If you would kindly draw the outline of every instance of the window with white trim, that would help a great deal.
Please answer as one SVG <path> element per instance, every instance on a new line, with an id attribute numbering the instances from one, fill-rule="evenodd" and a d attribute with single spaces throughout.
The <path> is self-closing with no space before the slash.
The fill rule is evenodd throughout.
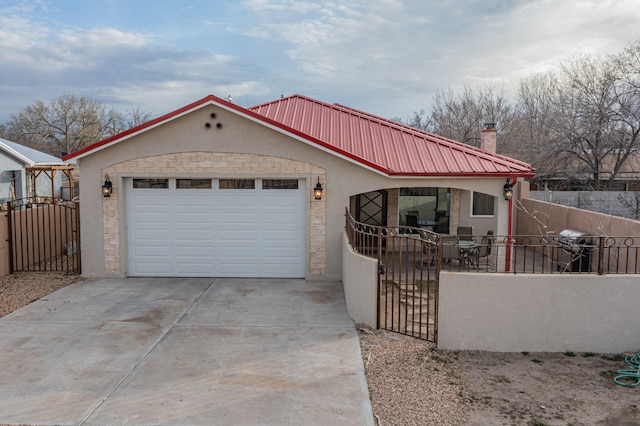
<path id="1" fill-rule="evenodd" d="M 479 192 L 472 192 L 472 216 L 494 216 L 494 200 L 496 198 L 490 195 Z"/>

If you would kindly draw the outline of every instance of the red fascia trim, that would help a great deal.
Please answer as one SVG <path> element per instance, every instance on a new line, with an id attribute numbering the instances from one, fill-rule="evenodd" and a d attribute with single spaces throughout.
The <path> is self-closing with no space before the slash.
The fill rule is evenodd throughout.
<path id="1" fill-rule="evenodd" d="M 234 107 L 236 106 L 212 95 L 208 95 L 208 96 L 169 113 L 144 123 L 120 133 L 66 155 L 62 157 L 63 162 L 91 151 L 145 129 L 168 120 L 185 112 L 195 108 L 208 102 L 220 102 Z"/>
<path id="2" fill-rule="evenodd" d="M 412 173 L 392 172 L 388 172 L 389 176 L 424 177 L 503 177 L 510 177 L 531 178 L 536 175 L 532 173 L 504 172 L 496 173 L 422 173 L 416 172 Z"/>
<path id="3" fill-rule="evenodd" d="M 303 139 L 323 147 L 330 151 L 335 152 L 350 159 L 386 174 L 390 174 L 388 170 L 378 165 L 361 158 L 350 153 L 339 149 L 333 146 L 273 120 L 237 105 L 224 100 L 213 95 L 208 96 L 181 108 L 118 134 L 83 148 L 70 154 L 63 156 L 61 160 L 66 161 L 104 146 L 155 125 L 169 120 L 190 110 L 209 102 L 218 103 L 255 119 L 269 124 L 280 129 L 293 134 Z"/>

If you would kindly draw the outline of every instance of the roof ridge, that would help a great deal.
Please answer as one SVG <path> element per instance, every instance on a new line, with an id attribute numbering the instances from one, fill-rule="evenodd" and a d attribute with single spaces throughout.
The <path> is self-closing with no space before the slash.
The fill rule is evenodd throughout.
<path id="1" fill-rule="evenodd" d="M 334 105 L 346 110 L 351 111 L 389 125 L 407 133 L 423 135 L 436 140 L 436 142 L 443 142 L 453 147 L 457 147 L 463 150 L 470 150 L 475 152 L 475 153 L 488 159 L 500 160 L 506 163 L 518 162 L 524 165 L 528 166 L 528 163 L 496 153 L 492 153 L 477 147 L 424 130 L 420 129 L 389 119 L 359 110 L 355 108 L 335 103 Z"/>
<path id="2" fill-rule="evenodd" d="M 103 140 L 63 157 L 63 161 L 80 158 L 190 113 L 209 104 L 215 104 L 227 110 L 281 131 L 368 168 L 390 176 L 429 176 L 433 175 L 470 176 L 478 175 L 491 176 L 532 176 L 531 166 L 527 163 L 498 154 L 493 154 L 475 147 L 381 117 L 339 104 L 331 104 L 298 94 L 294 94 L 251 107 L 243 107 L 213 95 L 208 96 L 128 130 Z M 339 131 L 350 132 L 370 132 L 369 137 L 354 142 L 354 134 L 341 135 Z M 457 166 L 449 170 L 447 164 L 453 160 Z M 318 117 L 326 122 L 320 131 Z M 432 159 L 430 164 L 424 155 Z M 414 164 L 408 166 L 406 160 Z"/>

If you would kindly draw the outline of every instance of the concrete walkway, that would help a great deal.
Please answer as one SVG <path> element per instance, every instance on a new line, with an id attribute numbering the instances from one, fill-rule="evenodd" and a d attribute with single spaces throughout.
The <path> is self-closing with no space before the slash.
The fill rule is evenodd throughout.
<path id="1" fill-rule="evenodd" d="M 71 285 L 1 319 L 0 328 L 0 423 L 49 425 L 140 424 L 202 425 L 227 424 L 374 425 L 354 322 L 347 316 L 341 283 L 269 279 L 136 279 L 90 280 Z"/>

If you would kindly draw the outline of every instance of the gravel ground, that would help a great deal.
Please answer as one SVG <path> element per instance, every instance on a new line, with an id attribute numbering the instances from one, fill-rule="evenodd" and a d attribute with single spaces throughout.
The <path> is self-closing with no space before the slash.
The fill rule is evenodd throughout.
<path id="1" fill-rule="evenodd" d="M 374 417 L 378 425 L 461 425 L 469 423 L 464 403 L 471 400 L 466 391 L 462 377 L 451 362 L 451 357 L 448 352 L 440 351 L 431 343 L 421 340 L 379 330 L 373 330 L 365 325 L 357 324 L 361 349 Z"/>
<path id="2" fill-rule="evenodd" d="M 0 277 L 0 317 L 6 316 L 13 311 L 41 298 L 46 295 L 77 281 L 82 280 L 78 275 L 61 272 L 22 272 L 11 275 Z"/>
<path id="3" fill-rule="evenodd" d="M 625 387 L 617 385 L 612 380 L 618 369 L 629 369 L 623 361 L 626 354 L 560 353 L 501 353 L 477 351 L 448 351 L 437 349 L 432 343 L 357 324 L 363 359 L 376 425 L 483 425 L 572 426 L 584 425 L 621 426 L 640 425 L 640 387 Z"/>

